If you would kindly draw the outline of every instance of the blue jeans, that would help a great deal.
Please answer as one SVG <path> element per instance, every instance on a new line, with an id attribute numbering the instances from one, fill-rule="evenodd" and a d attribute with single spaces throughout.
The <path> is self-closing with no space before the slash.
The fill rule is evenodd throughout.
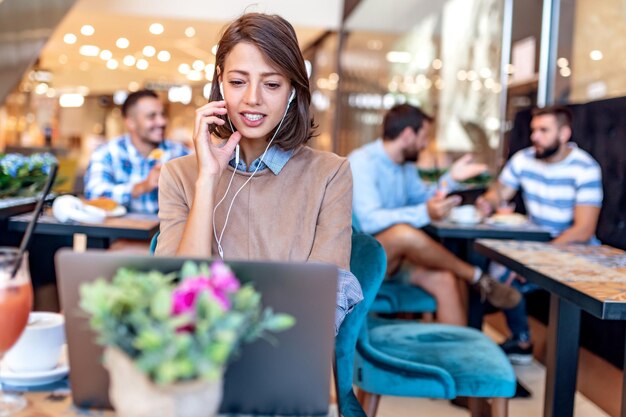
<path id="1" fill-rule="evenodd" d="M 516 279 L 512 281 L 511 286 L 519 291 L 522 295 L 520 303 L 514 308 L 502 310 L 505 315 L 508 327 L 512 334 L 512 339 L 521 342 L 526 342 L 530 341 L 530 332 L 526 307 L 525 298 L 522 296 L 539 288 L 531 283 L 525 282 L 523 283 Z M 510 278 L 511 271 L 499 264 L 492 263 L 489 270 L 491 275 L 496 279 L 504 283 Z"/>

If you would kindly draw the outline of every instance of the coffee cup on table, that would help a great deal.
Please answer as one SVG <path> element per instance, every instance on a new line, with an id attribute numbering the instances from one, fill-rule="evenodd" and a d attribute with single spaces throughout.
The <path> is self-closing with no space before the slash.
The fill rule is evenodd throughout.
<path id="1" fill-rule="evenodd" d="M 6 352 L 3 361 L 6 366 L 12 371 L 17 373 L 40 372 L 48 371 L 54 369 L 59 363 L 62 348 L 65 342 L 64 321 L 63 315 L 57 313 L 43 312 L 30 312 L 28 323 L 21 336 L 12 348 Z"/>
<path id="2" fill-rule="evenodd" d="M 480 216 L 477 209 L 474 205 L 462 205 L 464 206 L 453 207 L 450 213 L 450 220 L 457 223 L 470 224 L 477 224 L 480 220 Z"/>

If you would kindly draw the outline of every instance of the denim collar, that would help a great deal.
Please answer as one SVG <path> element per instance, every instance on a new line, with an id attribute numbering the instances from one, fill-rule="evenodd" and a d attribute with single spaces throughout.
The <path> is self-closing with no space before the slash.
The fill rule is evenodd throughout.
<path id="1" fill-rule="evenodd" d="M 259 164 L 259 171 L 268 168 L 276 175 L 278 175 L 292 156 L 295 150 L 284 150 L 277 145 L 273 145 L 268 150 L 262 162 L 260 157 L 253 161 L 249 167 L 247 167 L 244 161 L 240 159 L 237 170 L 247 172 L 253 172 Z M 230 161 L 230 165 L 235 169 L 235 159 L 234 154 Z"/>

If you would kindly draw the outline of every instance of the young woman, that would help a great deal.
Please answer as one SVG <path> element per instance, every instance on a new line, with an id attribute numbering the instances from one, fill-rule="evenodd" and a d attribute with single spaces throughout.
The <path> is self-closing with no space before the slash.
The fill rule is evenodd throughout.
<path id="1" fill-rule="evenodd" d="M 197 109 L 194 132 L 195 154 L 168 162 L 162 169 L 159 187 L 159 215 L 161 222 L 157 254 L 204 257 L 217 256 L 228 259 L 325 262 L 337 265 L 340 270 L 336 318 L 336 331 L 345 316 L 362 297 L 358 281 L 348 271 L 351 246 L 351 216 L 352 178 L 347 160 L 330 153 L 314 150 L 304 145 L 313 135 L 313 121 L 309 112 L 310 98 L 309 83 L 304 62 L 293 27 L 281 17 L 249 12 L 236 20 L 227 28 L 218 45 L 213 86 L 209 103 Z"/>

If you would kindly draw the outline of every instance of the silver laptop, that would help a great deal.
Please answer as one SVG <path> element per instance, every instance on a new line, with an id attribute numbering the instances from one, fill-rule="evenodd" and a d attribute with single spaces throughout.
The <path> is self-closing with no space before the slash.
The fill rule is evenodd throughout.
<path id="1" fill-rule="evenodd" d="M 337 281 L 337 268 L 329 265 L 238 261 L 228 263 L 242 282 L 253 282 L 256 289 L 261 292 L 263 305 L 272 307 L 274 311 L 288 313 L 296 317 L 296 325 L 287 331 L 275 335 L 278 342 L 275 347 L 263 339 L 244 346 L 238 359 L 228 367 L 224 380 L 224 395 L 220 413 L 229 414 L 293 415 L 304 416 L 328 415 L 329 407 L 330 380 L 334 335 L 334 321 Z M 95 335 L 89 328 L 87 316 L 78 306 L 80 284 L 102 277 L 110 279 L 118 268 L 123 267 L 169 272 L 180 269 L 186 258 L 168 258 L 97 251 L 78 253 L 65 249 L 56 253 L 56 268 L 61 304 L 65 315 L 70 369 L 70 381 L 74 403 L 80 407 L 110 408 L 108 396 L 108 374 L 101 364 L 102 348 L 94 343 Z"/>

